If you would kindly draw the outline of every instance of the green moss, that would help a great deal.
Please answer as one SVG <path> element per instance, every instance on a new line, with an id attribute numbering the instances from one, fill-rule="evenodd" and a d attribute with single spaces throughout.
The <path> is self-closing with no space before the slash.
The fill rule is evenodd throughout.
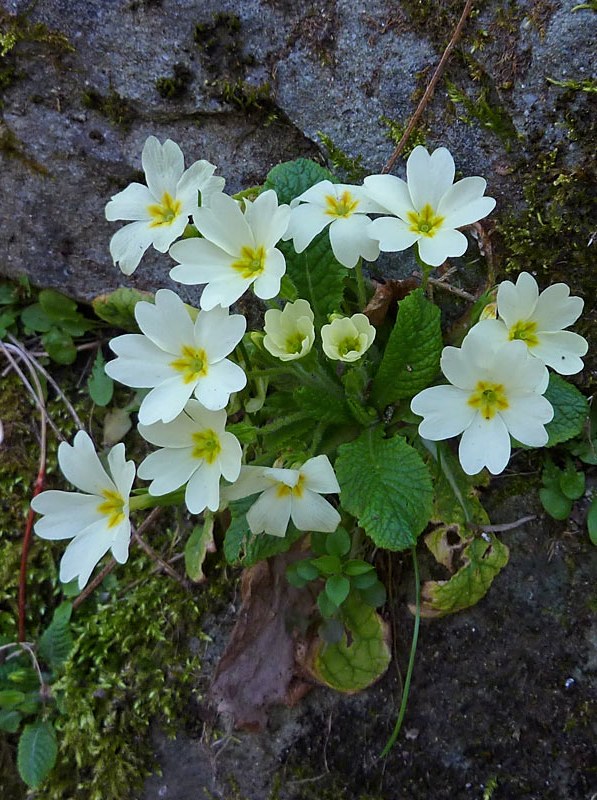
<path id="1" fill-rule="evenodd" d="M 211 84 L 213 95 L 244 113 L 258 113 L 265 116 L 265 123 L 269 124 L 278 118 L 280 113 L 271 94 L 271 87 L 268 81 L 256 86 L 239 79 L 232 82 L 224 80 L 215 81 Z"/>
<path id="2" fill-rule="evenodd" d="M 597 81 L 593 79 L 579 80 L 570 79 L 561 81 L 548 77 L 545 79 L 550 83 L 557 86 L 575 91 L 580 91 L 590 93 L 597 93 Z"/>
<path id="3" fill-rule="evenodd" d="M 401 155 L 402 158 L 407 158 L 414 148 L 419 145 L 426 146 L 429 129 L 417 126 L 408 138 Z M 406 129 L 406 125 L 390 118 L 382 114 L 380 121 L 387 127 L 386 136 L 394 145 L 398 145 L 402 138 Z"/>
<path id="4" fill-rule="evenodd" d="M 164 99 L 176 99 L 181 97 L 187 93 L 188 87 L 192 79 L 192 73 L 184 64 L 176 63 L 173 68 L 173 72 L 171 76 L 157 79 L 155 85 L 158 92 Z"/>
<path id="5" fill-rule="evenodd" d="M 112 89 L 105 95 L 94 89 L 89 89 L 82 94 L 82 102 L 85 107 L 99 112 L 113 123 L 120 126 L 127 130 L 136 116 L 136 112 L 132 104 Z"/>
<path id="6" fill-rule="evenodd" d="M 457 117 L 469 125 L 477 124 L 494 132 L 509 153 L 513 143 L 520 138 L 509 115 L 499 102 L 495 91 L 488 85 L 489 81 L 485 73 L 477 78 L 482 80 L 483 84 L 475 97 L 471 97 L 464 91 L 460 89 L 453 83 L 449 81 L 446 82 L 450 101 L 456 106 L 461 106 L 464 112 Z"/>
<path id="7" fill-rule="evenodd" d="M 367 174 L 367 170 L 362 166 L 362 156 L 360 155 L 355 158 L 351 157 L 335 144 L 329 136 L 318 130 L 318 135 L 327 152 L 327 160 L 333 169 L 338 172 L 343 179 L 351 183 L 360 183 Z"/>

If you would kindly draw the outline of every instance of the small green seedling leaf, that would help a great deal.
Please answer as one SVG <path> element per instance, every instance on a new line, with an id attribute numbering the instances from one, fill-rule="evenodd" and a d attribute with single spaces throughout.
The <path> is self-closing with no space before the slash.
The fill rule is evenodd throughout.
<path id="1" fill-rule="evenodd" d="M 70 629 L 70 620 L 72 612 L 72 604 L 66 600 L 55 609 L 51 623 L 42 635 L 39 644 L 39 653 L 42 660 L 54 670 L 61 668 L 69 657 L 73 647 L 73 640 Z"/>
<path id="2" fill-rule="evenodd" d="M 23 309 L 21 313 L 21 321 L 25 328 L 38 333 L 48 332 L 53 327 L 54 323 L 38 302 Z"/>
<path id="3" fill-rule="evenodd" d="M 361 598 L 365 603 L 373 608 L 381 607 L 386 603 L 387 593 L 384 585 L 377 579 L 372 585 L 364 589 L 359 590 Z"/>
<path id="4" fill-rule="evenodd" d="M 213 513 L 206 511 L 203 525 L 199 525 L 195 526 L 185 546 L 184 552 L 185 570 L 190 580 L 196 583 L 202 582 L 205 578 L 203 571 L 203 565 L 205 560 L 206 554 L 214 549 L 213 531 L 214 527 L 214 517 Z"/>
<path id="5" fill-rule="evenodd" d="M 353 576 L 351 579 L 352 586 L 360 590 L 367 590 L 377 582 L 377 574 L 373 569 L 364 573 Z"/>
<path id="6" fill-rule="evenodd" d="M 310 580 L 302 577 L 300 575 L 297 568 L 297 563 L 293 563 L 288 566 L 286 572 L 286 577 L 289 583 L 293 586 L 297 588 L 304 588 Z"/>
<path id="7" fill-rule="evenodd" d="M 23 716 L 17 710 L 0 709 L 0 731 L 11 733 L 15 733 L 19 727 Z"/>
<path id="8" fill-rule="evenodd" d="M 25 695 L 22 691 L 10 689 L 6 689 L 4 690 L 0 690 L 0 708 L 11 709 L 19 705 L 25 699 Z"/>
<path id="9" fill-rule="evenodd" d="M 373 565 L 364 561 L 355 559 L 346 562 L 343 566 L 343 574 L 350 576 L 356 576 L 372 572 L 374 569 Z"/>
<path id="10" fill-rule="evenodd" d="M 413 546 L 431 517 L 433 492 L 429 471 L 416 451 L 400 435 L 384 440 L 382 428 L 367 429 L 358 439 L 339 447 L 335 467 L 341 490 L 341 502 L 344 509 L 356 517 L 361 525 L 377 546 L 396 551 L 407 549 Z"/>
<path id="11" fill-rule="evenodd" d="M 101 351 L 102 350 L 98 350 L 92 369 L 92 373 L 88 381 L 88 390 L 91 398 L 94 403 L 101 407 L 107 406 L 112 399 L 114 390 L 114 381 L 105 373 L 105 360 Z"/>
<path id="12" fill-rule="evenodd" d="M 80 316 L 77 311 L 77 303 L 70 298 L 52 289 L 44 289 L 39 294 L 39 303 L 48 316 L 54 321 L 67 320 L 73 320 Z"/>
<path id="13" fill-rule="evenodd" d="M 509 557 L 508 548 L 492 534 L 486 533 L 481 537 L 476 538 L 463 550 L 464 565 L 447 581 L 426 581 L 422 587 L 422 596 L 421 615 L 425 617 L 439 617 L 462 610 L 476 604 L 487 592 L 494 578 L 505 565 Z"/>
<path id="14" fill-rule="evenodd" d="M 593 498 L 587 517 L 587 526 L 590 539 L 593 545 L 597 546 L 597 496 Z"/>
<path id="15" fill-rule="evenodd" d="M 306 581 L 310 581 L 319 578 L 320 574 L 317 568 L 308 558 L 295 563 L 296 571 L 301 578 Z"/>
<path id="16" fill-rule="evenodd" d="M 555 373 L 551 373 L 548 387 L 545 393 L 545 397 L 552 405 L 554 409 L 554 419 L 545 426 L 549 437 L 546 447 L 552 447 L 557 444 L 564 442 L 580 434 L 583 428 L 589 409 L 586 399 L 577 388 Z"/>
<path id="17" fill-rule="evenodd" d="M 331 618 L 337 613 L 338 609 L 336 605 L 329 597 L 325 591 L 321 591 L 317 598 L 317 603 L 320 613 L 324 620 Z"/>
<path id="18" fill-rule="evenodd" d="M 570 499 L 565 496 L 558 488 L 542 487 L 539 491 L 539 496 L 542 504 L 546 512 L 552 517 L 557 520 L 564 520 L 568 518 L 571 512 L 573 503 Z"/>
<path id="19" fill-rule="evenodd" d="M 559 487 L 564 495 L 571 500 L 579 499 L 584 494 L 585 488 L 585 476 L 584 472 L 575 470 L 573 465 L 570 461 L 561 474 L 559 481 Z"/>
<path id="20" fill-rule="evenodd" d="M 333 575 L 327 578 L 325 586 L 325 591 L 328 598 L 337 608 L 346 600 L 350 590 L 350 582 L 348 578 L 340 575 Z"/>
<path id="21" fill-rule="evenodd" d="M 427 300 L 421 289 L 417 289 L 399 303 L 398 315 L 372 386 L 372 399 L 379 409 L 403 399 L 411 398 L 419 391 L 429 386 L 438 373 L 441 352 L 443 345 L 440 321 L 440 312 L 437 306 Z"/>
<path id="22" fill-rule="evenodd" d="M 58 327 L 54 327 L 42 335 L 42 343 L 50 358 L 57 363 L 63 365 L 69 365 L 75 362 L 77 351 L 70 334 Z"/>
<path id="23" fill-rule="evenodd" d="M 391 657 L 388 641 L 388 630 L 381 618 L 370 606 L 365 604 L 355 593 L 351 593 L 342 606 L 342 620 L 350 635 L 350 641 L 345 632 L 340 643 L 327 645 L 323 642 L 315 650 L 310 667 L 312 674 L 322 683 L 341 692 L 352 693 L 365 689 L 381 677 L 389 665 Z"/>
<path id="24" fill-rule="evenodd" d="M 334 533 L 328 533 L 325 544 L 326 550 L 329 555 L 340 557 L 347 555 L 351 547 L 351 540 L 349 534 L 342 528 L 338 528 Z"/>
<path id="25" fill-rule="evenodd" d="M 53 725 L 48 721 L 39 721 L 26 725 L 19 739 L 17 763 L 19 773 L 23 781 L 32 789 L 38 788 L 45 779 L 55 765 L 57 753 L 57 742 Z"/>
<path id="26" fill-rule="evenodd" d="M 310 562 L 316 567 L 321 574 L 326 575 L 330 575 L 339 574 L 342 570 L 341 560 L 336 556 L 328 555 L 324 555 L 314 559 Z"/>

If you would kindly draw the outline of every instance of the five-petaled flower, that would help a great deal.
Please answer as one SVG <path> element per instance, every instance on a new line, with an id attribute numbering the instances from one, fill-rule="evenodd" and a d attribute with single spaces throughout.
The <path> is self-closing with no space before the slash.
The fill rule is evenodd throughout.
<path id="1" fill-rule="evenodd" d="M 463 255 L 467 247 L 467 239 L 457 228 L 473 223 L 489 214 L 495 206 L 494 198 L 483 196 L 487 183 L 482 177 L 467 177 L 453 184 L 455 172 L 454 160 L 446 148 L 436 149 L 431 155 L 421 146 L 416 146 L 407 160 L 407 181 L 388 175 L 373 175 L 365 178 L 364 184 L 369 196 L 395 216 L 377 218 L 368 229 L 368 235 L 379 241 L 380 250 L 392 252 L 404 250 L 417 242 L 420 259 L 430 266 L 439 266 L 449 257 Z"/>
<path id="2" fill-rule="evenodd" d="M 224 410 L 210 411 L 202 407 L 198 401 L 191 399 L 186 405 L 183 412 L 170 423 L 157 422 L 149 426 L 138 424 L 139 433 L 149 442 L 162 448 L 148 455 L 138 468 L 139 477 L 152 481 L 148 492 L 157 497 L 171 492 L 186 484 L 185 503 L 190 513 L 199 514 L 207 508 L 214 512 L 218 510 L 220 499 L 220 477 L 234 483 L 238 477 L 241 467 L 242 449 L 236 437 L 231 433 L 225 431 L 226 414 Z"/>
<path id="3" fill-rule="evenodd" d="M 246 376 L 241 367 L 226 358 L 239 343 L 246 329 L 246 319 L 240 315 L 229 315 L 228 309 L 218 307 L 198 314 L 194 323 L 183 301 L 173 291 L 162 289 L 155 294 L 155 305 L 144 301 L 138 302 L 135 307 L 135 316 L 142 334 L 125 334 L 111 340 L 110 347 L 118 357 L 105 365 L 106 374 L 124 384 L 137 388 L 154 388 L 144 397 L 139 410 L 139 421 L 146 426 L 158 421 L 170 422 L 182 412 L 185 405 L 193 394 L 208 410 L 220 410 L 226 406 L 231 393 L 241 390 L 246 384 Z"/>
<path id="4" fill-rule="evenodd" d="M 168 139 L 162 146 L 156 137 L 150 136 L 146 141 L 142 153 L 142 164 L 148 186 L 135 182 L 113 197 L 105 207 L 106 220 L 134 220 L 114 234 L 110 242 L 110 251 L 115 264 L 119 265 L 124 274 L 129 275 L 135 271 L 143 255 L 150 245 L 160 252 L 165 253 L 170 246 L 184 231 L 190 216 L 198 207 L 200 193 L 202 205 L 208 205 L 214 196 L 222 192 L 225 182 L 223 178 L 214 176 L 215 166 L 204 160 L 197 161 L 185 171 L 182 151 L 176 143 Z"/>
<path id="5" fill-rule="evenodd" d="M 337 510 L 320 495 L 341 491 L 328 457 L 321 455 L 307 461 L 298 469 L 287 469 L 250 466 L 242 467 L 239 479 L 234 485 L 225 489 L 224 494 L 228 501 L 263 492 L 247 513 L 246 517 L 252 534 L 263 533 L 284 537 L 290 518 L 298 530 L 309 531 L 333 532 L 341 520 Z"/>
<path id="6" fill-rule="evenodd" d="M 315 338 L 314 323 L 314 314 L 307 300 L 299 299 L 292 303 L 287 303 L 282 311 L 275 309 L 266 310 L 264 327 L 265 335 L 262 343 L 269 353 L 283 361 L 297 360 L 308 354 L 312 348 Z"/>
<path id="7" fill-rule="evenodd" d="M 370 323 L 368 318 L 363 314 L 355 314 L 351 317 L 337 317 L 328 324 L 324 325 L 321 330 L 322 344 L 324 352 L 330 359 L 348 362 L 353 362 L 360 359 L 369 348 L 375 339 L 376 330 Z"/>
<path id="8" fill-rule="evenodd" d="M 548 385 L 548 372 L 542 362 L 529 356 L 525 344 L 519 341 L 511 341 L 497 346 L 482 333 L 483 323 L 473 327 L 464 340 L 461 348 L 445 347 L 441 359 L 441 369 L 452 385 L 437 386 L 425 389 L 414 397 L 411 403 L 412 412 L 424 417 L 418 428 L 421 437 L 435 441 L 463 434 L 459 447 L 459 461 L 467 474 L 477 474 L 485 465 L 493 475 L 502 472 L 508 463 L 511 450 L 510 436 L 530 447 L 541 447 L 547 443 L 548 435 L 544 426 L 553 418 L 553 407 L 543 395 Z"/>
<path id="9" fill-rule="evenodd" d="M 168 253 L 180 264 L 170 270 L 170 278 L 184 284 L 206 284 L 200 300 L 201 308 L 208 310 L 218 305 L 228 307 L 242 296 L 252 284 L 255 294 L 262 299 L 271 299 L 279 293 L 281 279 L 287 269 L 283 253 L 275 247 L 286 230 L 291 207 L 278 204 L 277 195 L 272 189 L 259 195 L 254 202 L 244 199 L 245 213 L 234 199 L 223 193 L 213 198 L 209 208 L 199 208 L 192 217 L 203 238 L 189 239 L 175 243 Z"/>
<path id="10" fill-rule="evenodd" d="M 80 591 L 86 585 L 95 566 L 109 549 L 119 564 L 127 561 L 131 530 L 129 515 L 129 498 L 135 474 L 135 467 L 132 461 L 125 461 L 125 448 L 122 443 L 115 445 L 107 455 L 109 473 L 105 470 L 87 433 L 80 431 L 76 434 L 72 446 L 63 441 L 58 448 L 59 466 L 66 479 L 84 493 L 50 490 L 39 493 L 31 502 L 33 510 L 44 516 L 34 524 L 35 534 L 48 541 L 72 538 L 62 558 L 60 568 L 60 580 L 66 583 L 77 577 Z"/>
<path id="11" fill-rule="evenodd" d="M 564 329 L 573 324 L 581 314 L 584 303 L 581 297 L 571 296 L 569 287 L 563 283 L 557 283 L 539 293 L 537 282 L 530 273 L 522 272 L 514 285 L 511 281 L 505 281 L 500 284 L 497 295 L 497 312 L 499 319 L 482 321 L 483 333 L 499 342 L 518 340 L 524 342 L 529 353 L 560 374 L 567 375 L 575 374 L 583 369 L 582 357 L 588 352 L 588 342 L 580 335 Z"/>
<path id="12" fill-rule="evenodd" d="M 316 236 L 328 225 L 330 244 L 334 255 L 338 262 L 349 268 L 354 268 L 361 257 L 369 261 L 375 261 L 379 255 L 379 245 L 366 234 L 371 224 L 368 213 L 383 213 L 385 209 L 372 200 L 362 187 L 342 184 L 334 184 L 326 179 L 309 188 L 291 202 L 292 211 L 287 231 L 283 238 L 292 239 L 296 253 L 302 253 Z"/>

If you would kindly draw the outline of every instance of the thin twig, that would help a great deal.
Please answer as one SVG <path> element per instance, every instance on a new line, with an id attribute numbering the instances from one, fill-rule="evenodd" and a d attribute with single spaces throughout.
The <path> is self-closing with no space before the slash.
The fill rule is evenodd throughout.
<path id="1" fill-rule="evenodd" d="M 436 287 L 453 294 L 456 295 L 469 302 L 474 302 L 476 298 L 468 292 L 445 282 L 440 279 L 429 277 L 428 280 L 429 285 Z"/>
<path id="2" fill-rule="evenodd" d="M 382 170 L 382 173 L 390 172 L 416 126 L 422 114 L 429 102 L 434 92 L 436 86 L 445 68 L 451 53 L 461 36 L 464 26 L 471 11 L 474 0 L 466 0 L 465 6 L 450 40 L 440 60 L 416 109 L 406 127 L 404 133 L 390 158 Z"/>
<path id="3" fill-rule="evenodd" d="M 536 519 L 536 515 L 529 515 L 519 519 L 514 522 L 494 525 L 479 525 L 473 526 L 481 532 L 503 532 L 512 530 L 526 523 Z"/>
<path id="4" fill-rule="evenodd" d="M 143 540 L 138 531 L 133 534 L 133 538 L 145 553 L 157 563 L 161 568 L 164 571 L 182 585 L 186 587 L 186 584 L 184 580 L 167 562 L 163 560 L 155 550 Z"/>

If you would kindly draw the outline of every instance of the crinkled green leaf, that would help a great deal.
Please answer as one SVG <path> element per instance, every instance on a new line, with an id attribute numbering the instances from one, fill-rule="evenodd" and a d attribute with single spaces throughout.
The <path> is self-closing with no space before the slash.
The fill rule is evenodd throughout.
<path id="1" fill-rule="evenodd" d="M 205 577 L 203 571 L 203 565 L 206 555 L 210 548 L 213 548 L 213 537 L 214 519 L 213 514 L 209 512 L 205 512 L 205 519 L 203 524 L 195 526 L 185 546 L 184 553 L 185 568 L 187 576 L 194 582 L 201 582 Z"/>
<path id="2" fill-rule="evenodd" d="M 335 465 L 336 473 L 341 489 L 340 499 L 342 507 L 358 519 L 359 523 L 377 546 L 392 550 L 403 550 L 413 546 L 431 517 L 433 493 L 430 473 L 418 453 L 400 435 L 384 440 L 382 428 L 369 428 L 356 440 L 340 447 Z"/>
<path id="3" fill-rule="evenodd" d="M 246 520 L 246 513 L 256 500 L 256 496 L 252 496 L 230 503 L 231 522 L 226 532 L 224 540 L 224 554 L 228 562 L 232 564 L 241 564 L 245 567 L 253 566 L 254 564 L 271 556 L 288 551 L 291 547 L 305 532 L 298 531 L 290 522 L 285 537 L 278 537 L 262 533 L 253 535 Z"/>
<path id="4" fill-rule="evenodd" d="M 23 781 L 31 788 L 38 788 L 53 768 L 56 760 L 57 752 L 57 742 L 53 725 L 48 721 L 39 721 L 26 725 L 19 739 L 17 763 L 19 773 Z"/>
<path id="5" fill-rule="evenodd" d="M 42 335 L 42 343 L 50 358 L 58 364 L 69 365 L 75 361 L 77 355 L 77 351 L 70 334 L 60 328 L 54 327 Z"/>
<path id="6" fill-rule="evenodd" d="M 546 447 L 550 447 L 570 439 L 580 434 L 589 411 L 589 407 L 586 399 L 578 389 L 557 374 L 551 372 L 548 387 L 545 393 L 545 397 L 552 405 L 554 409 L 554 419 L 545 426 L 549 437 Z"/>
<path id="7" fill-rule="evenodd" d="M 11 733 L 15 733 L 18 729 L 22 719 L 22 715 L 18 711 L 14 710 L 0 709 L 0 731 Z"/>
<path id="8" fill-rule="evenodd" d="M 92 368 L 92 372 L 87 384 L 89 393 L 92 400 L 98 406 L 103 407 L 109 404 L 113 396 L 114 388 L 114 381 L 105 373 L 105 360 L 101 351 L 98 349 L 94 363 Z"/>
<path id="9" fill-rule="evenodd" d="M 92 302 L 93 310 L 98 317 L 113 326 L 127 331 L 138 332 L 139 330 L 134 314 L 134 307 L 138 301 L 153 301 L 153 294 L 136 290 L 131 288 L 121 287 L 114 292 L 96 297 Z"/>
<path id="10" fill-rule="evenodd" d="M 483 537 L 475 538 L 464 550 L 462 556 L 466 563 L 447 581 L 426 581 L 422 587 L 422 595 L 421 616 L 438 617 L 467 608 L 477 603 L 487 592 L 494 578 L 509 560 L 509 549 L 492 534 L 484 534 Z"/>
<path id="11" fill-rule="evenodd" d="M 274 167 L 269 173 L 264 183 L 263 190 L 275 189 L 280 204 L 288 204 L 310 187 L 324 180 L 337 182 L 336 178 L 330 171 L 313 161 L 305 158 L 300 158 L 293 161 L 285 162 Z"/>
<path id="12" fill-rule="evenodd" d="M 277 246 L 285 255 L 287 272 L 298 292 L 299 296 L 309 302 L 316 318 L 319 323 L 327 322 L 328 315 L 340 309 L 343 297 L 344 282 L 349 270 L 335 259 L 329 241 L 328 230 L 324 231 L 316 236 L 307 248 L 300 254 L 296 253 L 292 241 L 280 242 Z"/>
<path id="13" fill-rule="evenodd" d="M 58 669 L 66 662 L 73 648 L 73 640 L 70 629 L 70 619 L 72 612 L 72 604 L 68 601 L 64 601 L 54 612 L 52 621 L 41 637 L 39 644 L 39 653 L 42 660 L 54 670 Z"/>
<path id="14" fill-rule="evenodd" d="M 427 462 L 432 476 L 434 490 L 433 509 L 433 521 L 447 525 L 464 525 L 467 521 L 481 525 L 489 523 L 489 518 L 479 499 L 474 483 L 476 479 L 465 474 L 457 457 L 446 442 L 426 442 L 424 451 L 428 452 L 433 457 Z"/>
<path id="15" fill-rule="evenodd" d="M 319 422 L 325 422 L 338 425 L 352 422 L 352 418 L 343 394 L 338 386 L 338 391 L 326 391 L 326 386 L 322 384 L 321 386 L 303 386 L 294 391 L 294 401 L 296 405 L 302 412 L 306 413 Z"/>
<path id="16" fill-rule="evenodd" d="M 440 311 L 435 305 L 426 299 L 421 289 L 417 289 L 406 297 L 399 303 L 397 319 L 389 339 L 378 371 L 374 379 L 372 389 L 372 399 L 378 407 L 382 408 L 399 400 L 413 397 L 416 393 L 429 386 L 439 372 L 440 357 L 443 346 L 440 322 Z"/>
<path id="17" fill-rule="evenodd" d="M 381 618 L 370 606 L 363 603 L 356 593 L 351 593 L 342 606 L 342 619 L 350 634 L 350 644 L 346 632 L 338 644 L 327 644 L 323 643 L 316 649 L 311 665 L 311 670 L 316 678 L 324 684 L 339 691 L 350 693 L 361 691 L 372 684 L 384 674 L 391 660 L 387 630 Z"/>

